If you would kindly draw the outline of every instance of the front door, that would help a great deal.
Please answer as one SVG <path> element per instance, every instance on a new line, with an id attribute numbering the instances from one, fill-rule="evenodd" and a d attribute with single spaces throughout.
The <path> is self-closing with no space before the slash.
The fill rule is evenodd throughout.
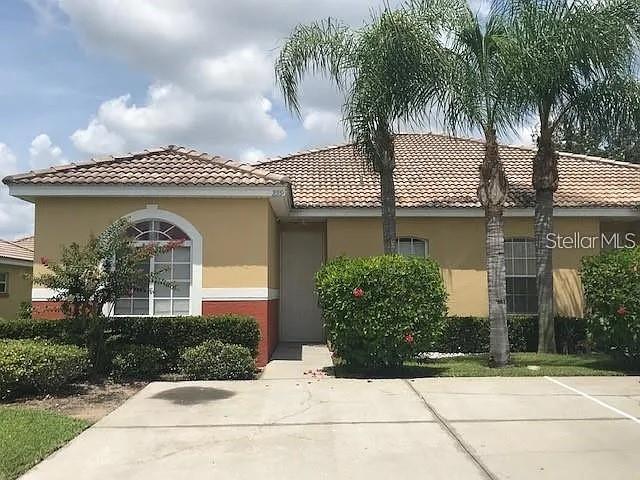
<path id="1" fill-rule="evenodd" d="M 281 231 L 281 275 L 280 298 L 280 340 L 287 342 L 324 342 L 324 330 L 320 310 L 317 304 L 317 298 L 314 288 L 314 276 L 324 261 L 324 231 L 321 224 L 311 225 L 290 226 Z"/>

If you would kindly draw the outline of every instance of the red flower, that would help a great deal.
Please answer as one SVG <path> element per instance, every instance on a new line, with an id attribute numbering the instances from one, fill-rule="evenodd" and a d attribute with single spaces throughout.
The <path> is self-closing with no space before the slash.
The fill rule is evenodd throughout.
<path id="1" fill-rule="evenodd" d="M 49 262 L 49 261 L 48 257 L 44 256 L 43 255 L 40 259 L 40 263 L 45 266 L 48 266 Z"/>
<path id="2" fill-rule="evenodd" d="M 352 293 L 355 298 L 360 298 L 364 296 L 364 290 L 361 288 L 359 287 L 355 287 Z"/>
<path id="3" fill-rule="evenodd" d="M 406 333 L 404 336 L 404 341 L 409 344 L 413 344 L 414 340 L 414 338 L 412 334 L 410 333 Z"/>
<path id="4" fill-rule="evenodd" d="M 625 306 L 621 305 L 620 305 L 617 310 L 617 314 L 621 316 L 625 316 L 628 312 L 628 311 Z"/>

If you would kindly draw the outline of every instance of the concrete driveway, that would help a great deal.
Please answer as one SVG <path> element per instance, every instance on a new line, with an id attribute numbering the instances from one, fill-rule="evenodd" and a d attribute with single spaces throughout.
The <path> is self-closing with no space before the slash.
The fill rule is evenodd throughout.
<path id="1" fill-rule="evenodd" d="M 214 382 L 152 383 L 132 399 L 26 474 L 25 479 L 191 479 L 387 479 L 392 478 L 465 479 L 567 479 L 638 478 L 640 473 L 640 379 L 636 377 L 542 378 L 479 378 L 360 380 L 337 379 L 295 372 L 295 368 L 283 368 L 279 379 L 276 368 L 268 371 L 270 378 L 241 382 Z"/>

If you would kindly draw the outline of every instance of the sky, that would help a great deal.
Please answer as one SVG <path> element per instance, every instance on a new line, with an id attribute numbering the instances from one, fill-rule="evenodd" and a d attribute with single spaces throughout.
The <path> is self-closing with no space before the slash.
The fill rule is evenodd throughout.
<path id="1" fill-rule="evenodd" d="M 0 1 L 0 176 L 82 160 L 101 155 L 130 152 L 170 144 L 182 145 L 248 162 L 345 141 L 340 118 L 341 98 L 331 83 L 322 78 L 309 78 L 303 83 L 301 93 L 301 119 L 286 110 L 274 80 L 273 62 L 284 39 L 296 25 L 333 16 L 356 27 L 364 23 L 383 0 L 4 0 Z M 4 184 L 0 193 L 0 238 L 13 238 L 33 232 L 33 207 L 29 203 L 10 197 Z M 401 0 L 387 0 L 392 7 Z"/>

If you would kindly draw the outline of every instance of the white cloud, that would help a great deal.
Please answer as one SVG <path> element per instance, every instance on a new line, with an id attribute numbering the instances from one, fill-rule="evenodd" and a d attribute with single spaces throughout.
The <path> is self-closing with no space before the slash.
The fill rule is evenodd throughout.
<path id="1" fill-rule="evenodd" d="M 138 72 L 148 75 L 153 80 L 146 99 L 131 98 L 126 92 L 101 104 L 87 124 L 73 133 L 71 139 L 77 148 L 86 153 L 107 153 L 169 143 L 184 143 L 213 152 L 239 157 L 251 146 L 267 152 L 276 149 L 286 136 L 284 124 L 297 136 L 287 141 L 289 147 L 298 148 L 342 138 L 342 128 L 336 129 L 331 115 L 338 116 L 342 102 L 333 85 L 324 79 L 310 78 L 301 85 L 301 104 L 313 125 L 312 129 L 299 128 L 284 109 L 274 81 L 273 64 L 279 46 L 296 25 L 333 16 L 357 27 L 369 18 L 372 10 L 380 7 L 379 0 L 324 0 L 316 2 L 297 0 L 274 0 L 267 2 L 252 0 L 189 0 L 137 0 L 133 2 L 117 0 L 35 0 L 56 5 L 66 17 L 70 28 L 90 51 L 119 59 Z M 275 102 L 275 108 L 264 108 L 267 100 Z M 401 0 L 391 0 L 393 6 Z"/>
<path id="2" fill-rule="evenodd" d="M 129 96 L 123 96 L 104 102 L 99 108 L 96 116 L 85 129 L 80 129 L 73 133 L 71 138 L 76 148 L 90 154 L 111 153 L 115 151 L 133 150 L 168 144 L 180 144 L 233 156 L 240 153 L 238 146 L 250 142 L 272 143 L 282 140 L 287 134 L 271 114 L 271 102 L 264 97 L 256 95 L 228 99 L 214 95 L 197 95 L 173 84 L 154 84 L 149 88 L 147 100 L 142 106 L 132 103 Z"/>
<path id="3" fill-rule="evenodd" d="M 309 110 L 309 112 L 304 115 L 303 121 L 303 125 L 306 130 L 313 130 L 325 133 L 332 133 L 341 130 L 341 117 L 336 113 L 331 111 Z"/>
<path id="4" fill-rule="evenodd" d="M 240 160 L 247 163 L 254 164 L 264 160 L 267 158 L 266 154 L 261 150 L 253 148 L 249 148 L 240 155 Z"/>
<path id="5" fill-rule="evenodd" d="M 28 234 L 33 232 L 33 206 L 26 202 L 9 196 L 8 189 L 3 183 L 0 189 L 0 238 L 12 239 L 22 235 Z M 15 155 L 9 147 L 5 143 L 0 143 L 0 177 L 3 178 L 8 175 L 17 173 L 20 169 Z"/>
<path id="6" fill-rule="evenodd" d="M 29 149 L 30 158 L 29 162 L 30 168 L 35 170 L 49 167 L 55 165 L 63 164 L 67 162 L 60 147 L 53 144 L 51 140 L 47 134 L 38 134 L 33 140 Z"/>
<path id="7" fill-rule="evenodd" d="M 115 133 L 109 131 L 107 127 L 94 117 L 85 129 L 78 129 L 70 137 L 75 147 L 80 151 L 94 155 L 102 155 L 110 153 L 124 152 L 125 140 Z"/>

